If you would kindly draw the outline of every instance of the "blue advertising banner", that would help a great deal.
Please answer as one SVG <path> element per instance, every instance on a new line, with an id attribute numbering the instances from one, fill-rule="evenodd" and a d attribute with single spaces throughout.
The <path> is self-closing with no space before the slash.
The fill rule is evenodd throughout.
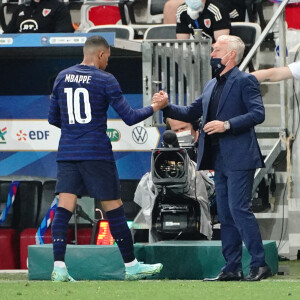
<path id="1" fill-rule="evenodd" d="M 82 56 L 81 48 L 87 37 L 100 33 L 81 34 L 13 34 L 0 36 L 0 129 L 0 176 L 20 175 L 56 178 L 56 153 L 61 130 L 48 124 L 49 95 L 52 89 L 53 82 L 59 71 L 74 64 L 81 62 Z M 139 179 L 150 170 L 151 156 L 151 150 L 160 146 L 160 130 L 155 127 L 144 127 L 142 122 L 132 126 L 127 126 L 113 109 L 109 107 L 108 114 L 108 126 L 107 133 L 111 141 L 119 173 L 120 179 Z M 143 107 L 142 94 L 142 58 L 141 53 L 134 53 L 114 48 L 111 55 L 108 69 L 118 80 L 124 92 L 124 96 L 133 108 L 139 108 Z M 114 45 L 115 33 L 101 33 L 110 45 Z M 48 47 L 57 47 L 52 49 Z"/>
<path id="2" fill-rule="evenodd" d="M 95 35 L 102 35 L 112 47 L 114 45 L 115 33 L 106 32 L 102 33 L 95 33 L 53 33 L 49 34 L 45 33 L 19 34 L 4 34 L 0 35 L 0 47 L 23 47 L 21 48 L 30 47 L 59 47 L 78 46 L 82 46 L 85 42 L 88 37 Z"/>
<path id="3" fill-rule="evenodd" d="M 0 176 L 19 175 L 49 177 L 56 177 L 56 152 L 60 135 L 60 130 L 55 127 L 48 124 L 47 118 L 49 103 L 49 95 L 28 95 L 24 96 L 0 96 Z M 146 172 L 150 170 L 151 154 L 151 149 L 159 147 L 160 135 L 158 128 L 145 128 L 142 123 L 137 124 L 129 127 L 123 122 L 112 108 L 108 109 L 108 128 L 107 133 L 111 140 L 119 173 L 120 179 L 140 179 Z M 142 107 L 142 95 L 134 94 L 129 94 L 125 96 L 130 105 L 134 108 Z"/>

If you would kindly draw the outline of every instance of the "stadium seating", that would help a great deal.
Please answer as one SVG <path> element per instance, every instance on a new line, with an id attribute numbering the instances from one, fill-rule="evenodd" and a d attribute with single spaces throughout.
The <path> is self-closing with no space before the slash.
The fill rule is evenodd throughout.
<path id="1" fill-rule="evenodd" d="M 12 206 L 9 211 L 7 216 L 4 222 L 1 227 L 4 228 L 12 228 L 17 230 L 21 230 L 25 228 L 32 227 L 36 227 L 37 225 L 38 212 L 39 212 L 42 189 L 42 182 L 38 181 L 21 181 L 19 185 L 15 196 L 15 200 Z M 0 211 L 2 212 L 5 207 L 11 181 L 0 181 Z"/>
<path id="2" fill-rule="evenodd" d="M 11 181 L 0 181 L 0 212 L 2 213 L 6 205 L 7 199 L 8 194 Z M 1 228 L 9 228 L 13 227 L 13 218 L 14 206 L 12 206 L 10 210 L 9 210 L 5 220 L 1 226 Z"/>
<path id="3" fill-rule="evenodd" d="M 245 44 L 246 47 L 244 56 L 246 56 L 249 52 L 259 37 L 261 33 L 261 27 L 257 23 L 247 22 L 232 22 L 231 25 L 231 34 L 234 35 L 239 36 Z M 249 67 L 249 71 L 253 71 L 258 69 L 259 65 L 259 61 L 260 51 L 258 50 L 255 55 L 253 60 L 253 64 L 252 62 L 250 62 Z"/>
<path id="4" fill-rule="evenodd" d="M 82 228 L 78 229 L 77 236 L 77 244 L 80 245 L 89 245 L 91 240 L 92 234 L 92 227 L 88 227 L 90 228 Z"/>
<path id="5" fill-rule="evenodd" d="M 4 30 L 5 30 L 7 26 L 7 24 L 9 20 L 6 20 L 6 15 L 9 14 L 11 15 L 13 11 L 17 8 L 18 4 L 19 4 L 18 1 L 2 0 L 0 3 L 1 3 L 0 10 L 0 25 L 3 31 Z"/>
<path id="6" fill-rule="evenodd" d="M 146 23 L 149 24 L 158 23 L 162 23 L 163 19 L 163 12 L 164 6 L 167 1 L 168 0 L 148 0 L 147 2 L 146 17 Z M 135 5 L 138 1 L 132 0 L 134 1 L 129 1 L 127 4 L 129 14 L 131 23 L 133 24 L 137 24 L 137 23 L 135 19 L 135 15 L 134 11 Z"/>
<path id="7" fill-rule="evenodd" d="M 19 186 L 14 204 L 14 211 L 15 209 L 14 218 L 14 228 L 21 230 L 25 228 L 30 228 L 38 226 L 37 222 L 43 186 L 41 181 L 22 181 Z"/>
<path id="8" fill-rule="evenodd" d="M 163 12 L 164 4 L 168 1 L 166 0 L 148 0 L 148 8 L 147 23 L 161 23 L 163 19 Z"/>
<path id="9" fill-rule="evenodd" d="M 149 40 L 154 39 L 152 40 L 159 39 L 176 39 L 176 25 L 174 24 L 163 24 L 159 25 L 153 25 L 149 26 L 144 35 L 144 40 Z"/>
<path id="10" fill-rule="evenodd" d="M 35 238 L 37 230 L 51 205 L 55 197 L 55 180 L 48 180 L 43 183 L 42 181 L 32 180 L 34 181 L 20 181 L 16 194 L 15 200 L 7 215 L 5 221 L 0 228 L 0 269 L 27 269 L 28 246 L 37 244 Z M 121 189 L 122 199 L 124 204 L 125 214 L 128 220 L 133 220 L 139 210 L 138 205 L 133 202 L 134 192 L 138 184 L 138 180 L 121 180 Z M 82 245 L 89 245 L 91 240 L 92 232 L 92 226 L 87 222 L 85 223 L 79 222 L 77 234 L 77 244 Z M 4 180 L 0 182 L 0 216 L 6 205 L 10 185 L 12 181 Z M 70 222 L 68 233 L 68 244 L 74 243 L 74 223 Z M 44 237 L 44 244 L 52 243 L 51 238 L 51 228 L 48 228 Z M 83 197 L 82 201 L 87 201 Z M 95 216 L 89 216 L 93 219 Z"/>
<path id="11" fill-rule="evenodd" d="M 30 228 L 26 228 L 21 232 L 20 237 L 20 269 L 27 269 L 28 246 L 36 244 L 36 240 L 35 237 L 37 230 L 51 205 L 55 197 L 55 188 L 56 180 L 50 180 L 44 182 L 42 186 L 42 190 L 40 195 L 39 208 L 39 212 L 38 212 L 36 224 Z M 48 228 L 45 234 L 44 239 L 45 244 L 52 243 L 51 236 L 51 229 Z M 74 238 L 74 234 L 73 229 L 69 228 L 67 242 L 69 244 L 73 243 Z"/>
<path id="12" fill-rule="evenodd" d="M 19 255 L 19 237 L 18 232 L 14 229 L 2 229 L 1 227 L 0 232 L 0 269 L 4 270 L 13 269 L 19 269 L 20 264 L 18 263 L 20 262 Z"/>
<path id="13" fill-rule="evenodd" d="M 39 211 L 36 225 L 38 226 L 40 225 L 48 210 L 55 197 L 55 189 L 56 181 L 54 180 L 50 180 L 52 181 L 45 181 L 43 184 L 42 194 L 41 199 Z"/>
<path id="14" fill-rule="evenodd" d="M 94 32 L 113 32 L 115 33 L 115 37 L 120 39 L 133 40 L 134 38 L 134 29 L 128 25 L 101 25 L 97 26 L 94 26 L 87 29 L 88 34 L 89 33 Z"/>
<path id="15" fill-rule="evenodd" d="M 121 187 L 121 197 L 124 207 L 126 219 L 129 221 L 132 221 L 138 213 L 140 209 L 140 208 L 134 201 L 133 203 L 134 195 L 135 191 L 139 182 L 139 180 L 122 180 L 120 181 Z"/>
<path id="16" fill-rule="evenodd" d="M 126 16 L 125 9 L 125 5 L 126 1 L 118 0 L 107 1 L 101 0 L 84 0 L 80 12 L 80 22 L 79 31 L 85 32 L 89 28 L 93 26 L 112 24 L 122 24 L 126 25 L 129 21 L 128 22 L 129 17 Z"/>

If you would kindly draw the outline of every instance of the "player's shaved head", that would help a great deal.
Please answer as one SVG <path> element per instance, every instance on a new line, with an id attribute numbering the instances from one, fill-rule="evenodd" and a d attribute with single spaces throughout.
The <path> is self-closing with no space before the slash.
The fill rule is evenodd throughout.
<path id="1" fill-rule="evenodd" d="M 110 47 L 107 41 L 101 36 L 92 36 L 88 38 L 85 43 L 83 49 L 84 56 L 89 56 L 95 54 L 97 51 L 102 50 L 108 50 Z"/>
<path id="2" fill-rule="evenodd" d="M 87 39 L 83 48 L 83 52 L 84 56 L 83 60 L 81 64 L 85 65 L 94 66 L 99 69 L 104 70 L 105 70 L 108 64 L 108 59 L 110 55 L 110 47 L 107 41 L 101 36 L 95 36 L 92 36 Z"/>

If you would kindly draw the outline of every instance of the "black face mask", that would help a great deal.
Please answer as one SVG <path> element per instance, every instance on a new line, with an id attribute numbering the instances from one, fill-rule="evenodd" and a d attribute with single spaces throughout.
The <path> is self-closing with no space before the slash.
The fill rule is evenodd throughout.
<path id="1" fill-rule="evenodd" d="M 211 57 L 210 62 L 210 64 L 212 68 L 214 76 L 219 76 L 225 68 L 226 66 L 221 63 L 222 59 L 223 58 L 215 58 Z"/>

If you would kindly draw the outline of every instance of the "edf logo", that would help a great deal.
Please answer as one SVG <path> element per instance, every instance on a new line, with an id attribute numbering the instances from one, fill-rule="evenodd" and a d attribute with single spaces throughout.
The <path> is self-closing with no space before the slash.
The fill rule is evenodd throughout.
<path id="1" fill-rule="evenodd" d="M 28 135 L 31 140 L 47 140 L 49 136 L 49 131 L 34 131 L 30 130 Z"/>
<path id="2" fill-rule="evenodd" d="M 29 138 L 31 140 L 47 140 L 50 135 L 50 133 L 48 130 L 42 131 L 38 130 L 36 131 L 32 130 L 28 132 L 28 134 L 22 130 L 18 130 L 20 131 L 16 134 L 17 136 L 18 141 L 25 141 Z"/>

